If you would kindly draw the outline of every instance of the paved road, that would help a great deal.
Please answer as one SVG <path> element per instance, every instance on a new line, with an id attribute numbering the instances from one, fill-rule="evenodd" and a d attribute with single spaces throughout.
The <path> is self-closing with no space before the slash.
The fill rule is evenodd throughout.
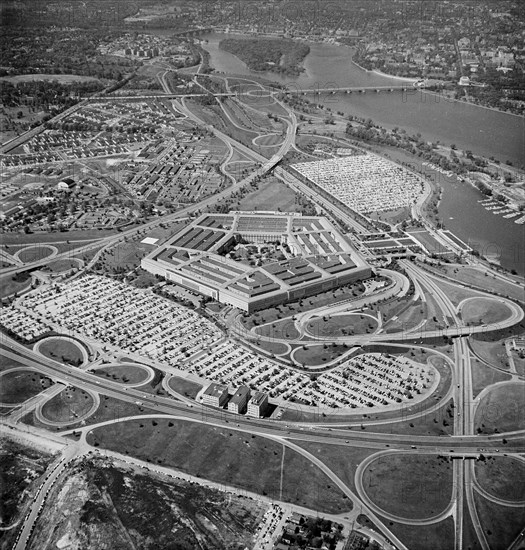
<path id="1" fill-rule="evenodd" d="M 285 436 L 289 439 L 320 442 L 328 442 L 377 448 L 384 448 L 393 444 L 397 447 L 409 450 L 413 445 L 445 454 L 458 453 L 471 453 L 481 447 L 491 448 L 502 444 L 502 438 L 507 438 L 506 453 L 523 452 L 525 440 L 525 429 L 505 434 L 443 437 L 439 436 L 416 436 L 409 434 L 371 433 L 334 428 L 328 426 L 311 430 L 310 423 L 292 422 L 287 424 L 277 421 L 253 419 L 243 416 L 234 415 L 225 411 L 180 402 L 173 399 L 146 393 L 110 380 L 102 380 L 95 375 L 79 369 L 66 367 L 62 364 L 37 354 L 8 338 L 4 338 L 4 342 L 0 348 L 0 354 L 17 360 L 64 383 L 129 402 L 139 401 L 144 406 L 160 413 L 178 415 L 182 414 L 189 419 L 218 421 L 224 426 L 233 423 L 237 423 L 251 431 L 266 435 Z"/>

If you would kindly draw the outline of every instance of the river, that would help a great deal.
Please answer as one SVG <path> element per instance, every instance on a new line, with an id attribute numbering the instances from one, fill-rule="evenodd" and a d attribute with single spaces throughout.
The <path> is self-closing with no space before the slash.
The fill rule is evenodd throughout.
<path id="1" fill-rule="evenodd" d="M 503 162 L 509 160 L 516 165 L 524 164 L 525 138 L 525 118 L 455 101 L 446 100 L 441 96 L 415 90 L 407 92 L 335 94 L 321 96 L 321 102 L 332 110 L 367 118 L 386 128 L 401 127 L 414 134 L 420 133 L 424 139 L 449 145 L 453 143 L 459 148 L 488 157 L 493 156 Z M 478 202 L 483 196 L 477 189 L 447 178 L 439 178 L 444 191 L 438 211 L 446 226 L 463 240 L 469 242 L 483 254 L 500 261 L 503 266 L 525 275 L 525 259 L 522 252 L 525 233 L 525 226 L 516 224 L 484 209 Z M 363 70 L 351 62 L 352 48 L 328 44 L 310 43 L 311 50 L 304 62 L 305 71 L 298 78 L 283 76 L 273 72 L 261 73 L 252 71 L 234 55 L 219 49 L 219 41 L 227 37 L 242 37 L 238 35 L 214 33 L 202 36 L 208 41 L 202 45 L 210 54 L 211 65 L 219 72 L 241 75 L 256 75 L 288 85 L 290 89 L 319 88 L 400 84 L 400 80 Z"/>

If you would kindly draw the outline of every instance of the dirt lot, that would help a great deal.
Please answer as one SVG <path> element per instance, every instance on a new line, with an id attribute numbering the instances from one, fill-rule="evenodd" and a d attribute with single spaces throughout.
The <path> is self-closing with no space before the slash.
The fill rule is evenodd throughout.
<path id="1" fill-rule="evenodd" d="M 1 526 L 7 526 L 13 524 L 23 515 L 26 507 L 34 496 L 38 481 L 53 458 L 51 454 L 46 454 L 6 439 L 2 439 L 0 443 L 0 468 L 2 472 L 0 487 L 0 510 Z M 11 530 L 0 531 L 0 550 L 11 548 L 18 532 L 16 528 Z"/>
<path id="2" fill-rule="evenodd" d="M 119 550 L 140 549 L 188 550 L 195 548 L 233 549 L 251 547 L 255 530 L 267 508 L 265 504 L 180 480 L 154 474 L 147 474 L 137 468 L 100 459 L 82 459 L 67 470 L 63 478 L 55 485 L 29 545 L 30 550 L 61 547 L 90 548 Z"/>

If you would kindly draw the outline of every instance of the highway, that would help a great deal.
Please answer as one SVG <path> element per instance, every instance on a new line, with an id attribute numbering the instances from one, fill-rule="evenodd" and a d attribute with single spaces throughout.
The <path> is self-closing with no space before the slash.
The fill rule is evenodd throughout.
<path id="1" fill-rule="evenodd" d="M 450 515 L 455 518 L 455 550 L 463 549 L 463 501 L 467 504 L 474 528 L 483 550 L 490 550 L 475 507 L 474 492 L 484 493 L 475 478 L 472 460 L 453 460 L 454 481 L 450 503 L 445 509 L 434 517 L 415 520 L 387 513 L 376 506 L 367 495 L 362 483 L 363 472 L 378 457 L 388 457 L 396 453 L 435 454 L 458 457 L 475 455 L 482 449 L 486 456 L 500 456 L 498 449 L 506 438 L 505 453 L 520 459 L 525 449 L 525 429 L 494 435 L 474 435 L 474 418 L 479 399 L 474 401 L 471 366 L 471 358 L 467 337 L 473 334 L 510 327 L 521 321 L 524 316 L 523 310 L 510 300 L 487 295 L 485 299 L 498 299 L 509 308 L 510 314 L 506 320 L 481 326 L 464 326 L 457 309 L 437 283 L 438 278 L 404 259 L 399 262 L 407 276 L 391 271 L 392 286 L 374 294 L 333 306 L 332 313 L 397 295 L 411 279 L 421 295 L 426 291 L 432 296 L 447 321 L 444 329 L 425 330 L 421 327 L 397 333 L 382 333 L 329 338 L 311 337 L 321 343 L 345 343 L 351 347 L 377 343 L 407 342 L 419 339 L 453 337 L 452 385 L 445 398 L 453 396 L 455 405 L 453 436 L 439 436 L 385 433 L 368 431 L 374 424 L 394 422 L 393 419 L 366 422 L 367 430 L 353 429 L 351 424 L 292 422 L 250 418 L 199 405 L 189 399 L 154 395 L 109 379 L 103 380 L 91 373 L 53 361 L 3 335 L 0 341 L 0 355 L 15 360 L 52 378 L 57 383 L 48 390 L 29 400 L 0 423 L 13 426 L 32 410 L 40 420 L 50 424 L 41 414 L 41 408 L 46 401 L 57 395 L 69 384 L 93 395 L 95 411 L 101 395 L 136 404 L 150 410 L 152 416 L 162 415 L 260 435 L 280 442 L 306 457 L 330 478 L 355 504 L 364 503 L 364 510 L 400 548 L 405 548 L 379 519 L 380 515 L 390 520 L 413 525 L 427 525 L 435 523 Z M 170 215 L 155 219 L 145 224 L 83 246 L 75 250 L 76 255 L 101 247 L 106 248 L 126 239 L 135 237 L 161 224 L 169 223 L 201 211 L 234 193 L 242 187 L 273 169 L 275 174 L 292 188 L 303 193 L 359 233 L 366 233 L 367 229 L 345 211 L 277 165 L 294 144 L 298 122 L 293 111 L 288 110 L 286 135 L 277 153 L 268 159 L 199 119 L 186 105 L 183 97 L 170 94 L 165 72 L 158 78 L 167 93 L 159 99 L 172 98 L 177 109 L 189 119 L 204 127 L 228 145 L 231 151 L 235 148 L 260 165 L 246 178 L 219 193 Z M 378 451 L 359 465 L 355 475 L 356 493 L 352 491 L 328 466 L 299 446 L 301 442 L 374 449 Z M 21 550 L 30 536 L 47 495 L 69 461 L 77 457 L 80 447 L 70 444 L 50 469 L 24 522 L 16 548 Z M 301 338 L 292 340 L 261 336 L 245 329 L 235 317 L 230 332 L 242 338 L 305 344 Z M 0 271 L 1 275 L 11 275 L 46 265 L 49 258 L 23 265 L 14 265 Z M 312 311 L 298 316 L 297 325 L 302 336 L 306 322 L 314 315 Z M 71 251 L 54 256 L 54 261 L 71 256 Z M 82 427 L 83 437 L 94 426 Z M 402 419 L 419 417 L 421 413 L 416 412 Z M 66 427 L 71 422 L 60 422 L 55 427 Z M 436 403 L 427 410 L 438 409 L 442 403 Z M 71 108 L 75 110 L 82 106 L 82 102 Z"/>
<path id="2" fill-rule="evenodd" d="M 490 447 L 501 446 L 503 436 L 508 442 L 506 449 L 508 453 L 523 451 L 525 439 L 525 429 L 509 434 L 483 435 L 470 436 L 466 435 L 448 437 L 436 436 L 420 436 L 386 433 L 372 433 L 325 426 L 317 425 L 314 431 L 309 422 L 287 422 L 258 419 L 235 415 L 222 410 L 192 404 L 190 400 L 181 397 L 179 401 L 173 399 L 150 394 L 105 378 L 102 385 L 100 378 L 83 370 L 66 366 L 32 351 L 8 337 L 4 337 L 0 350 L 0 354 L 23 363 L 64 384 L 73 385 L 90 392 L 95 392 L 132 403 L 141 402 L 143 406 L 159 413 L 181 415 L 191 420 L 203 420 L 217 422 L 223 426 L 235 421 L 249 430 L 264 435 L 285 436 L 289 439 L 344 444 L 352 438 L 352 445 L 371 447 L 381 449 L 392 444 L 409 451 L 415 443 L 422 448 L 440 453 L 471 453 L 481 447 Z"/>

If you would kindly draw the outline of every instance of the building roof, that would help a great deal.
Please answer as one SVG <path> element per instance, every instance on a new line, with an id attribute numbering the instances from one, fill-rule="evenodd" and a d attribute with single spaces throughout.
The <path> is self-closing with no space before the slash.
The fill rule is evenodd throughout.
<path id="1" fill-rule="evenodd" d="M 214 383 L 213 383 L 208 386 L 209 387 L 205 390 L 203 395 L 208 395 L 213 397 L 217 397 L 219 398 L 228 393 L 228 387 L 225 385 Z"/>
<path id="2" fill-rule="evenodd" d="M 248 395 L 249 398 L 250 393 L 250 389 L 246 386 L 240 386 L 236 391 L 234 395 L 230 401 L 230 403 L 234 404 L 238 404 L 242 402 Z"/>
<path id="3" fill-rule="evenodd" d="M 259 391 L 255 391 L 250 401 L 251 404 L 256 405 L 261 405 L 263 401 L 267 398 L 267 393 Z"/>

